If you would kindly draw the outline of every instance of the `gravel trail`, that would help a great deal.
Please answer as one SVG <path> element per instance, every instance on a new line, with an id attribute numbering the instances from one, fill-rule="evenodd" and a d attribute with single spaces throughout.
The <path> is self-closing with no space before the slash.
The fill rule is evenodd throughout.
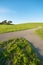
<path id="1" fill-rule="evenodd" d="M 36 28 L 28 30 L 20 31 L 7 33 L 0 34 L 0 42 L 3 41 L 8 40 L 14 38 L 21 38 L 21 37 L 26 39 L 32 44 L 35 49 L 35 50 L 38 54 L 41 60 L 43 60 L 43 41 L 39 36 L 34 33 L 34 31 L 40 29 L 42 27 L 40 26 L 37 28 Z"/>

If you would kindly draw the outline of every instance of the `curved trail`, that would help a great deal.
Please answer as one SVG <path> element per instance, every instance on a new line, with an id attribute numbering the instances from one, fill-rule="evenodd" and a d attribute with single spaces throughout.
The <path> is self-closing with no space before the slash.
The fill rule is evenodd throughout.
<path id="1" fill-rule="evenodd" d="M 20 37 L 27 39 L 33 46 L 41 59 L 42 61 L 43 59 L 43 40 L 35 34 L 34 35 L 34 31 L 40 29 L 42 27 L 37 27 L 39 28 L 36 28 L 28 30 L 21 31 L 13 32 L 8 33 L 0 34 L 0 41 L 3 41 L 8 40 L 14 38 L 22 38 Z"/>

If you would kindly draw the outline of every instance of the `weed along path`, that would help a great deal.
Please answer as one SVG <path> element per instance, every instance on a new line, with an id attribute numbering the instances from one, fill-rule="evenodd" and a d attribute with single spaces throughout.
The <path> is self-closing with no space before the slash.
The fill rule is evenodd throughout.
<path id="1" fill-rule="evenodd" d="M 31 43 L 35 50 L 38 54 L 41 60 L 43 60 L 43 40 L 34 33 L 34 31 L 40 29 L 42 27 L 37 27 L 39 28 L 36 28 L 28 30 L 21 31 L 13 32 L 8 33 L 0 34 L 0 41 L 3 41 L 8 40 L 14 38 L 21 38 L 21 37 L 26 39 Z"/>

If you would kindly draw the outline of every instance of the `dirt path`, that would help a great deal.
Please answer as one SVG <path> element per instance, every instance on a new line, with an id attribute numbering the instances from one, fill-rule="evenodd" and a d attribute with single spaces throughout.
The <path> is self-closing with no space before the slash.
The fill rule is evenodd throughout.
<path id="1" fill-rule="evenodd" d="M 42 61 L 43 59 L 43 40 L 40 38 L 35 34 L 34 33 L 33 31 L 40 29 L 42 27 L 37 27 L 39 28 L 36 28 L 28 30 L 20 31 L 16 32 L 12 32 L 8 33 L 0 34 L 0 41 L 8 40 L 14 38 L 21 38 L 22 37 L 28 40 L 33 46 L 41 59 Z"/>

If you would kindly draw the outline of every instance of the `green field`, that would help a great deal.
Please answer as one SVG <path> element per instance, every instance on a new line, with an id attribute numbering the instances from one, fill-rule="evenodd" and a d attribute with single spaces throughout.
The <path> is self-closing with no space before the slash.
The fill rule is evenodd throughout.
<path id="1" fill-rule="evenodd" d="M 0 35 L 1 33 L 12 32 L 17 31 L 30 29 L 35 28 L 41 26 L 43 27 L 43 23 L 24 23 L 26 24 L 21 24 L 9 25 L 4 24 L 6 25 L 0 25 Z M 36 34 L 38 34 L 42 39 L 43 37 L 43 28 L 38 30 L 37 29 Z"/>
<path id="2" fill-rule="evenodd" d="M 39 62 L 41 62 L 37 54 L 36 54 L 34 49 L 28 41 L 24 39 L 20 38 L 21 39 L 14 39 L 2 42 L 0 42 L 0 65 L 41 65 L 41 63 Z"/>
<path id="3" fill-rule="evenodd" d="M 41 29 L 37 30 L 36 29 L 36 34 L 38 34 L 43 40 L 43 26 Z"/>
<path id="4" fill-rule="evenodd" d="M 27 24 L 22 24 L 10 25 L 0 25 L 0 33 L 10 32 L 22 30 L 30 29 L 35 28 L 39 26 L 42 26 L 43 24 L 43 23 L 25 23 Z"/>

